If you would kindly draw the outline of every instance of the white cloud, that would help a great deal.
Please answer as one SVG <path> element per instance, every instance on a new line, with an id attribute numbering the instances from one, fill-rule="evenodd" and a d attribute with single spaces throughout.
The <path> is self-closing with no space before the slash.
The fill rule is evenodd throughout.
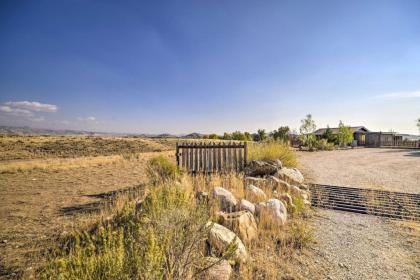
<path id="1" fill-rule="evenodd" d="M 20 101 L 12 102 L 14 101 L 10 101 L 5 103 L 5 105 L 9 106 L 10 108 L 21 109 L 30 111 L 45 112 L 56 112 L 59 108 L 55 105 L 51 104 L 47 104 L 34 101 Z"/>
<path id="2" fill-rule="evenodd" d="M 18 116 L 31 116 L 34 114 L 30 111 L 25 109 L 15 108 L 14 108 L 10 106 L 6 106 L 2 105 L 1 107 L 0 105 L 0 111 L 11 115 Z"/>
<path id="3" fill-rule="evenodd" d="M 96 121 L 96 117 L 92 116 L 87 116 L 89 117 L 78 117 L 77 120 L 82 121 Z"/>
<path id="4" fill-rule="evenodd" d="M 399 99 L 416 98 L 420 98 L 420 91 L 412 91 L 410 92 L 398 92 L 390 93 L 374 96 L 375 99 L 383 99 L 390 100 Z"/>

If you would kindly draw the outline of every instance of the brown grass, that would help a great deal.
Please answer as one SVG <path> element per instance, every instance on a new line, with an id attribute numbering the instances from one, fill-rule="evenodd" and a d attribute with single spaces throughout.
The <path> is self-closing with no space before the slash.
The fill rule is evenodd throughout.
<path id="1" fill-rule="evenodd" d="M 118 155 L 134 154 L 146 152 L 154 152 L 171 150 L 175 148 L 176 139 L 153 139 L 141 137 L 93 136 L 73 136 L 69 135 L 63 136 L 12 136 L 0 135 L 0 160 L 44 159 L 49 158 L 70 158 Z"/>

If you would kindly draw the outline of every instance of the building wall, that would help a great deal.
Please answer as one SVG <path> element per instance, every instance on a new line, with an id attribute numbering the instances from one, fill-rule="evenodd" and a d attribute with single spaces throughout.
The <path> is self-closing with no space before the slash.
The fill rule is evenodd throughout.
<path id="1" fill-rule="evenodd" d="M 372 132 L 366 134 L 366 146 L 371 147 L 391 146 L 394 146 L 394 134 L 388 133 Z"/>

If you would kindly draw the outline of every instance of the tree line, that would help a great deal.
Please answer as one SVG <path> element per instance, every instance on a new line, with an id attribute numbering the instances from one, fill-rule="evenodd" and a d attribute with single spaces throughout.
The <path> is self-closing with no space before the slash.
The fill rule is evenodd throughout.
<path id="1" fill-rule="evenodd" d="M 203 139 L 217 139 L 226 140 L 249 141 L 254 141 L 259 142 L 268 140 L 283 141 L 287 142 L 289 140 L 290 128 L 287 126 L 282 126 L 277 129 L 267 133 L 265 129 L 259 129 L 254 133 L 247 132 L 235 131 L 231 133 L 226 132 L 222 135 L 218 135 L 214 133 L 202 136 Z"/>

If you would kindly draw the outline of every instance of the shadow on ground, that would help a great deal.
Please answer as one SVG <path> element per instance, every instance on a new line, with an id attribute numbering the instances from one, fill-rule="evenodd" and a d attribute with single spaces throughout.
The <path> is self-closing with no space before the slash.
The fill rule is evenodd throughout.
<path id="1" fill-rule="evenodd" d="M 63 215 L 70 215 L 83 214 L 87 214 L 97 212 L 104 206 L 106 205 L 106 202 L 102 201 L 97 201 L 99 202 L 94 202 L 66 207 L 61 208 L 60 211 Z"/>
<path id="2" fill-rule="evenodd" d="M 142 193 L 145 189 L 144 183 L 139 185 L 130 187 L 118 190 L 93 194 L 83 195 L 87 197 L 100 199 L 100 201 L 91 202 L 83 204 L 79 204 L 61 208 L 60 211 L 63 215 L 67 215 L 86 214 L 98 212 L 106 206 L 111 204 L 120 196 L 126 196 L 130 199 L 135 197 Z"/>
<path id="3" fill-rule="evenodd" d="M 416 157 L 420 157 L 420 150 L 413 150 L 411 151 L 407 154 L 404 156 Z"/>
<path id="4" fill-rule="evenodd" d="M 407 153 L 403 156 L 409 156 L 420 157 L 420 149 L 400 149 L 394 148 L 396 149 L 390 149 L 379 151 L 382 153 Z"/>

